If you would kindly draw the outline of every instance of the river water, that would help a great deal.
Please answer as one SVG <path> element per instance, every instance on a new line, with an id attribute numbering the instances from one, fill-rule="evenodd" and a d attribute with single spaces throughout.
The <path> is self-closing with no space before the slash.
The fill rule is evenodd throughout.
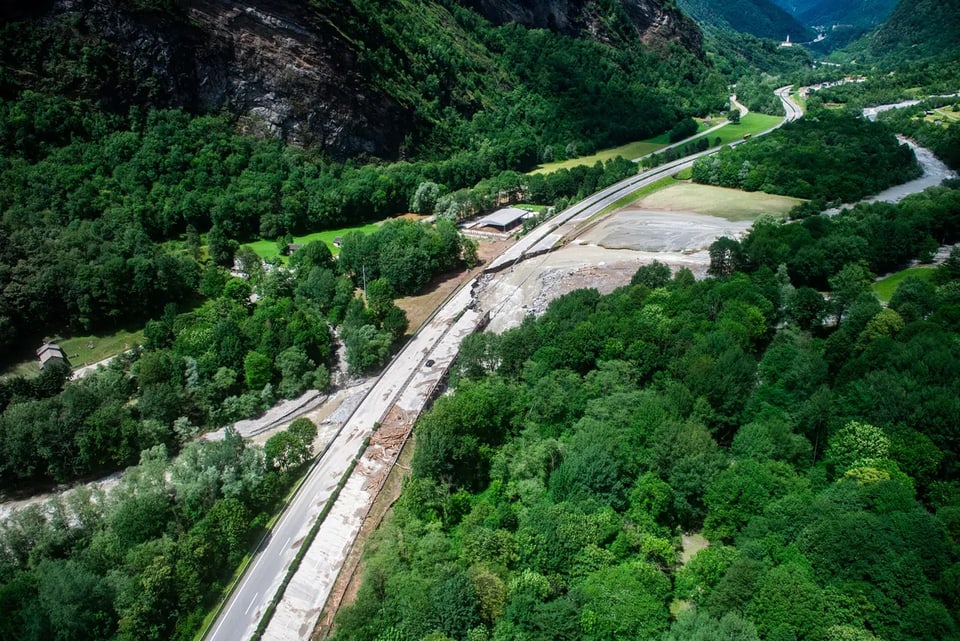
<path id="1" fill-rule="evenodd" d="M 923 170 L 923 175 L 916 179 L 890 188 L 864 199 L 859 202 L 884 202 L 895 203 L 912 194 L 921 192 L 927 188 L 941 184 L 944 180 L 958 177 L 958 173 L 947 166 L 928 149 L 903 136 L 897 135 L 898 139 L 913 150 L 919 163 Z M 877 113 L 891 109 L 901 108 L 918 104 L 920 101 L 907 101 L 899 103 L 863 109 L 864 116 L 870 120 L 875 122 Z M 829 215 L 835 215 L 844 208 L 850 208 L 854 204 L 845 204 L 835 208 L 829 209 L 824 212 Z"/>

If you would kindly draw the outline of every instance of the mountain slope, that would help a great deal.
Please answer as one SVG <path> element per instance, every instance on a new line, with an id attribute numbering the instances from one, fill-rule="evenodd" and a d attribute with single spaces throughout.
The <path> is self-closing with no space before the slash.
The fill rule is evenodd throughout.
<path id="1" fill-rule="evenodd" d="M 901 0 L 887 21 L 873 34 L 867 37 L 867 45 L 873 57 L 897 62 L 910 59 L 948 57 L 955 61 L 960 57 L 960 0 Z"/>
<path id="2" fill-rule="evenodd" d="M 771 0 L 777 5 L 806 25 L 830 27 L 838 24 L 856 28 L 871 27 L 882 23 L 891 13 L 896 6 L 898 0 Z"/>
<path id="3" fill-rule="evenodd" d="M 769 0 L 731 0 L 724 2 L 713 2 L 709 0 L 679 0 L 680 7 L 692 17 L 707 31 L 726 28 L 764 38 L 783 40 L 788 36 L 795 42 L 813 40 L 814 32 Z"/>
<path id="4" fill-rule="evenodd" d="M 244 129 L 318 147 L 335 158 L 362 155 L 395 158 L 426 149 L 446 153 L 475 138 L 469 124 L 476 114 L 514 108 L 521 97 L 533 95 L 550 107 L 539 109 L 535 129 L 557 121 L 558 93 L 580 91 L 584 97 L 599 99 L 600 105 L 572 104 L 573 110 L 612 108 L 618 101 L 609 88 L 612 75 L 636 87 L 658 87 L 673 66 L 687 67 L 691 78 L 704 75 L 700 34 L 695 24 L 665 0 L 540 0 L 522 3 L 511 0 L 399 0 L 390 2 L 315 0 L 300 2 L 289 0 L 55 0 L 33 10 L 33 20 L 7 23 L 0 42 L 0 97 L 14 98 L 23 87 L 89 99 L 121 113 L 133 104 L 155 107 L 180 107 L 195 112 L 225 109 L 243 118 Z M 567 71 L 569 87 L 540 87 L 522 74 L 544 76 L 542 51 L 577 51 L 582 68 Z M 694 99 L 686 96 L 679 104 L 650 88 L 645 101 L 664 104 L 662 119 L 671 120 Z M 575 114 L 565 126 L 571 136 L 581 124 L 598 142 L 606 136 L 603 123 L 582 124 L 601 115 Z M 538 42 L 525 27 L 551 29 Z M 5 8 L 7 20 L 24 18 Z M 677 59 L 660 68 L 658 57 Z M 582 86 L 587 80 L 598 89 L 593 92 Z M 548 60 L 554 66 L 568 61 Z"/>

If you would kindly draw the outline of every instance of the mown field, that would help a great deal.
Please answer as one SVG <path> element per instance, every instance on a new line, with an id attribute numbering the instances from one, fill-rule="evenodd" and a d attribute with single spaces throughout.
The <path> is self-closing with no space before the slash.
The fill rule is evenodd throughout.
<path id="1" fill-rule="evenodd" d="M 669 145 L 669 133 L 666 132 L 655 137 L 640 141 L 636 141 L 620 146 L 601 150 L 594 154 L 540 165 L 529 173 L 551 173 L 565 168 L 569 169 L 573 167 L 585 165 L 592 165 L 599 161 L 603 162 L 617 157 L 621 157 L 632 160 L 657 151 Z M 717 117 L 708 126 L 702 119 L 698 119 L 698 134 L 717 124 L 721 120 Z"/>
<path id="2" fill-rule="evenodd" d="M 734 189 L 715 187 L 691 183 L 678 183 L 650 194 L 634 203 L 634 206 L 644 209 L 690 212 L 720 217 L 733 221 L 753 220 L 763 213 L 785 216 L 794 206 L 804 202 L 800 199 L 774 195 L 758 192 L 747 192 Z"/>
<path id="3" fill-rule="evenodd" d="M 333 244 L 334 239 L 342 236 L 352 231 L 359 231 L 363 233 L 372 233 L 380 223 L 379 222 L 346 228 L 317 232 L 307 235 L 294 237 L 293 242 L 300 245 L 319 240 L 327 243 L 333 255 L 337 255 L 340 249 Z M 261 240 L 248 244 L 261 258 L 268 259 L 280 256 L 280 249 L 275 241 L 267 240 Z M 286 262 L 286 257 L 281 258 Z"/>
<path id="4" fill-rule="evenodd" d="M 781 117 L 751 112 L 744 116 L 738 124 L 730 124 L 708 135 L 712 147 L 716 138 L 720 138 L 720 144 L 728 144 L 743 139 L 744 135 L 749 134 L 752 136 L 771 128 L 778 124 L 782 119 Z"/>
<path id="5" fill-rule="evenodd" d="M 882 303 L 888 303 L 899 285 L 907 278 L 911 276 L 927 280 L 931 279 L 934 275 L 935 271 L 932 266 L 916 266 L 900 271 L 885 277 L 875 282 L 872 286 L 873 291 Z"/>

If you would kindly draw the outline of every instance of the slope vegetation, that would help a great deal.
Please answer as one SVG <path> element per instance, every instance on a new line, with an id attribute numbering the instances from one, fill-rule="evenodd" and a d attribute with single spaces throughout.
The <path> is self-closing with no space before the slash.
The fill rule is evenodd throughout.
<path id="1" fill-rule="evenodd" d="M 243 6 L 206 0 L 60 3 L 33 16 L 13 15 L 0 34 L 0 95 L 11 98 L 23 87 L 90 99 L 110 110 L 125 112 L 131 106 L 178 107 L 195 112 L 226 109 L 244 118 L 248 131 L 316 146 L 338 159 L 361 154 L 389 158 L 459 147 L 474 136 L 502 129 L 502 121 L 527 123 L 535 129 L 561 128 L 605 143 L 627 132 L 610 132 L 605 122 L 625 123 L 625 129 L 662 127 L 682 109 L 705 107 L 692 104 L 702 92 L 687 91 L 680 102 L 669 97 L 675 87 L 704 77 L 699 30 L 690 20 L 661 0 L 639 0 L 525 3 L 523 12 L 510 12 L 510 2 L 481 2 L 482 15 L 456 1 L 419 0 L 294 3 L 282 0 L 255 0 Z M 667 87 L 665 93 L 646 88 Z M 511 130 L 502 139 L 516 138 Z"/>
<path id="2" fill-rule="evenodd" d="M 899 62 L 905 59 L 934 58 L 949 58 L 955 61 L 960 50 L 960 0 L 901 0 L 887 21 L 867 40 L 870 53 L 876 58 L 892 62 Z"/>
<path id="3" fill-rule="evenodd" d="M 782 9 L 768 0 L 732 0 L 728 2 L 712 2 L 708 0 L 680 0 L 679 5 L 700 24 L 705 30 L 730 29 L 763 38 L 783 40 L 788 36 L 795 42 L 812 40 L 814 36 L 812 30 Z"/>

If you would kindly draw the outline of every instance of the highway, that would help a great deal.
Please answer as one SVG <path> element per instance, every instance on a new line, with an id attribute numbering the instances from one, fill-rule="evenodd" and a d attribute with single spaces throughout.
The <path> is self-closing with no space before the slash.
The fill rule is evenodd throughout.
<path id="1" fill-rule="evenodd" d="M 456 355 L 460 340 L 472 331 L 484 310 L 475 310 L 474 278 L 452 296 L 411 339 L 386 368 L 365 398 L 318 458 L 272 530 L 264 539 L 251 565 L 238 583 L 205 637 L 209 641 L 244 641 L 250 638 L 279 587 L 301 543 L 366 438 L 373 432 L 373 427 L 395 403 L 402 402 L 405 410 L 418 411 L 427 398 L 413 390 L 429 390 Z M 485 271 L 493 274 L 522 260 L 551 251 L 570 239 L 583 224 L 607 207 L 629 193 L 692 165 L 697 158 L 719 151 L 714 149 L 663 165 L 612 185 L 570 207 L 532 231 L 492 262 Z M 328 589 L 315 585 L 313 599 L 321 604 L 280 608 L 288 613 L 269 627 L 267 638 L 308 639 Z M 313 561 L 300 565 L 323 577 L 335 577 L 355 535 L 348 532 L 324 567 Z M 798 118 L 802 113 L 789 96 L 789 86 L 776 90 L 788 114 L 784 122 Z M 315 581 L 314 574 L 303 578 L 297 573 L 300 583 Z M 428 356 L 437 362 L 430 368 L 424 366 Z M 322 546 L 323 536 L 318 536 L 313 546 Z"/>
<path id="2" fill-rule="evenodd" d="M 721 146 L 677 160 L 628 178 L 606 188 L 573 205 L 533 230 L 491 263 L 485 271 L 497 272 L 521 260 L 552 250 L 571 238 L 572 231 L 616 201 L 630 193 L 691 166 L 697 159 L 718 152 Z M 764 135 L 787 123 L 802 117 L 802 110 L 790 95 L 791 85 L 775 90 L 784 107 L 786 116 L 782 122 L 756 136 Z M 732 146 L 746 142 L 737 140 Z"/>
<path id="3" fill-rule="evenodd" d="M 789 122 L 794 121 L 802 117 L 803 112 L 801 108 L 793 99 L 791 95 L 792 86 L 788 85 L 775 90 L 775 93 L 783 105 L 786 112 L 785 122 Z"/>
<path id="4" fill-rule="evenodd" d="M 328 447 L 319 457 L 279 520 L 264 541 L 253 563 L 239 582 L 205 638 L 211 641 L 240 641 L 250 638 L 281 582 L 302 541 L 366 438 L 372 433 L 373 427 L 424 367 L 424 362 L 462 314 L 470 299 L 468 290 L 467 298 L 455 296 L 433 316 L 396 356 L 381 375 L 364 400 L 340 429 Z M 438 363 L 427 374 L 438 377 L 446 363 Z"/>

